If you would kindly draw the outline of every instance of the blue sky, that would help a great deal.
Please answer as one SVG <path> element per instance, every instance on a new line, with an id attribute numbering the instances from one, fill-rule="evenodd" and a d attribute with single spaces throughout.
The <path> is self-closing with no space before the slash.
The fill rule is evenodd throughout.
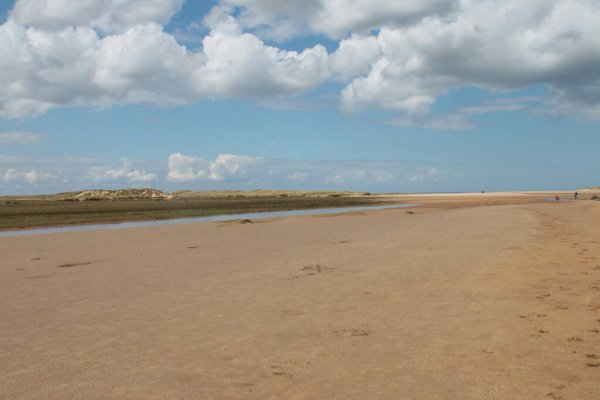
<path id="1" fill-rule="evenodd" d="M 327 12 L 335 11 L 336 1 L 321 0 L 293 1 L 273 11 L 266 1 L 229 0 L 218 2 L 167 0 L 161 9 L 148 9 L 149 0 L 130 0 L 126 8 L 109 4 L 103 9 L 91 6 L 56 15 L 49 0 L 23 0 L 1 3 L 0 82 L 6 90 L 0 97 L 0 194 L 55 192 L 88 188 L 153 187 L 164 189 L 339 189 L 390 192 L 569 189 L 600 184 L 597 150 L 600 146 L 600 72 L 588 66 L 600 63 L 597 29 L 600 19 L 598 8 L 585 9 L 585 2 L 555 0 L 539 5 L 507 1 L 510 10 L 447 0 L 423 1 L 422 8 L 398 7 L 394 1 L 362 2 L 359 18 L 336 12 L 334 21 Z M 477 20 L 486 11 L 491 13 L 483 34 L 464 21 Z M 517 46 L 524 36 L 533 29 L 536 34 L 530 46 Z M 504 26 L 509 12 L 518 12 L 517 26 Z M 568 37 L 569 45 L 564 47 L 557 38 Z M 429 22 L 437 18 L 449 26 Z M 442 43 L 450 35 L 456 35 L 450 43 Z M 560 27 L 552 20 L 562 15 Z"/>

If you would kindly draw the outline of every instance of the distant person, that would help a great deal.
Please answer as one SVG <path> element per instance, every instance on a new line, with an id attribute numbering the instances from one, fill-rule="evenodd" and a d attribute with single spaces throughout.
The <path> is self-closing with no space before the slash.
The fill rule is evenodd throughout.
<path id="1" fill-rule="evenodd" d="M 485 194 L 485 190 L 482 190 L 481 193 L 484 194 Z"/>
<path id="2" fill-rule="evenodd" d="M 579 200 L 579 193 L 577 192 L 575 192 L 574 195 L 575 200 Z"/>
<path id="3" fill-rule="evenodd" d="M 556 201 L 560 201 L 560 196 L 556 195 L 555 198 Z"/>

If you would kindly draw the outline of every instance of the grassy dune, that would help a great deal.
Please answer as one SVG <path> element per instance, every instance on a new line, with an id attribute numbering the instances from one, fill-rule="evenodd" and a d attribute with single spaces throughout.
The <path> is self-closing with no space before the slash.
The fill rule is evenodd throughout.
<path id="1" fill-rule="evenodd" d="M 50 196 L 31 198 L 0 198 L 0 229 L 7 229 L 94 223 L 104 223 L 124 221 L 167 219 L 241 213 L 352 206 L 390 203 L 389 199 L 362 196 L 331 193 L 326 195 L 312 196 L 290 193 L 267 196 L 257 196 L 237 194 L 229 196 L 220 191 L 218 195 L 208 196 L 191 194 L 199 192 L 186 192 L 185 196 L 175 196 L 169 199 L 131 199 L 74 201 L 71 197 L 64 197 L 59 200 Z"/>

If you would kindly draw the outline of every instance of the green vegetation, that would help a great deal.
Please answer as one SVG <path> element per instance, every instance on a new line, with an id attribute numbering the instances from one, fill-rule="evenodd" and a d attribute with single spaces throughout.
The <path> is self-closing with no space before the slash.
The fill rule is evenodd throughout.
<path id="1" fill-rule="evenodd" d="M 63 195 L 59 200 L 57 195 L 31 198 L 22 198 L 10 197 L 0 198 L 0 229 L 8 229 L 98 223 L 106 223 L 123 221 L 154 220 L 254 212 L 274 211 L 384 204 L 391 204 L 390 199 L 341 194 L 333 197 L 330 193 L 319 196 L 315 195 L 309 196 L 299 193 L 273 193 L 270 197 L 237 194 L 230 196 L 191 196 L 188 191 L 187 196 L 166 198 L 115 199 L 107 200 L 92 196 L 83 200 Z"/>

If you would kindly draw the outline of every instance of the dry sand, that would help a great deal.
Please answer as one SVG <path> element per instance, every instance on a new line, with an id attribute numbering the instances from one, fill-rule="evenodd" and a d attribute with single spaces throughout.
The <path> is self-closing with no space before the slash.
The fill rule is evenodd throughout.
<path id="1" fill-rule="evenodd" d="M 420 208 L 337 215 L 283 218 L 252 223 L 213 223 L 10 238 L 0 238 L 0 398 L 5 399 L 555 399 L 600 399 L 600 202 L 586 200 L 555 203 L 540 200 L 544 195 L 437 198 Z"/>

